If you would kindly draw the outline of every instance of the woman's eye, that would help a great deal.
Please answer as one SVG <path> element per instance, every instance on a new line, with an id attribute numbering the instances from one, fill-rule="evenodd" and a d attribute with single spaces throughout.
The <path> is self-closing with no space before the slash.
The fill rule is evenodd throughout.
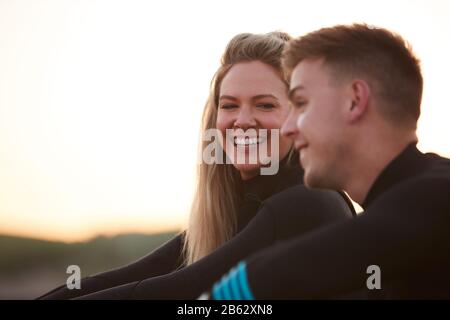
<path id="1" fill-rule="evenodd" d="M 228 109 L 226 110 L 231 109 L 237 108 L 237 105 L 233 104 L 225 104 L 221 106 L 221 109 Z"/>
<path id="2" fill-rule="evenodd" d="M 268 110 L 275 108 L 276 107 L 272 104 L 268 103 L 266 104 L 262 104 L 258 105 L 258 107 L 263 109 Z"/>

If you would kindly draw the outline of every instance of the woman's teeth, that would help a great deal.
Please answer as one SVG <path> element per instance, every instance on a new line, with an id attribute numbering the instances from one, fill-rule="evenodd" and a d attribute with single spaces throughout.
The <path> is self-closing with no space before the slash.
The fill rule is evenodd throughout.
<path id="1" fill-rule="evenodd" d="M 262 143 L 264 139 L 262 138 L 251 138 L 245 137 L 243 138 L 235 137 L 234 141 L 236 145 L 243 145 L 245 146 L 250 145 L 254 145 Z"/>

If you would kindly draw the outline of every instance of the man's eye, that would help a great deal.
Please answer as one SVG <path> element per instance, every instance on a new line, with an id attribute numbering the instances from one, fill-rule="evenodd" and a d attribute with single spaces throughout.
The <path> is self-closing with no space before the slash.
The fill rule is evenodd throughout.
<path id="1" fill-rule="evenodd" d="M 292 104 L 297 108 L 301 108 L 305 106 L 307 102 L 302 100 L 300 101 L 293 101 Z"/>
<path id="2" fill-rule="evenodd" d="M 233 109 L 238 107 L 237 105 L 233 104 L 225 104 L 220 107 L 222 109 L 228 109 L 226 110 L 230 109 Z"/>
<path id="3" fill-rule="evenodd" d="M 269 110 L 274 108 L 276 107 L 272 104 L 269 103 L 265 104 L 259 104 L 258 107 L 262 109 Z"/>

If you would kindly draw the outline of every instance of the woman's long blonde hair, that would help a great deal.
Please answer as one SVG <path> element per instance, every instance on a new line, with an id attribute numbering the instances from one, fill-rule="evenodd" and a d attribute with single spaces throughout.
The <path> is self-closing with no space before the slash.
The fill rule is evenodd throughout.
<path id="1" fill-rule="evenodd" d="M 235 235 L 237 226 L 237 212 L 243 186 L 239 173 L 232 164 L 206 164 L 202 161 L 198 166 L 196 191 L 192 205 L 188 225 L 185 235 L 183 252 L 186 266 L 207 255 L 230 239 Z M 202 117 L 202 134 L 208 129 L 216 128 L 216 122 L 218 110 L 218 101 L 221 82 L 228 71 L 235 63 L 253 61 L 260 61 L 273 67 L 280 72 L 282 78 L 281 57 L 285 43 L 291 39 L 288 34 L 280 32 L 272 32 L 267 34 L 256 34 L 244 33 L 236 35 L 228 44 L 221 60 L 221 65 L 211 81 L 210 92 Z M 200 144 L 203 151 L 209 142 L 202 140 Z"/>

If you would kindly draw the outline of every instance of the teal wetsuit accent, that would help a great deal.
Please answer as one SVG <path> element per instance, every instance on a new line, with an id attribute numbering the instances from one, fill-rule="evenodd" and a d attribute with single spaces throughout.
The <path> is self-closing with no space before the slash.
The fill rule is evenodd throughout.
<path id="1" fill-rule="evenodd" d="M 236 269 L 232 269 L 229 274 L 223 277 L 221 281 L 217 284 L 215 286 L 212 294 L 212 298 L 216 300 L 254 300 L 254 296 L 251 291 L 248 281 L 246 271 L 246 266 L 245 262 L 240 262 Z"/>
<path id="2" fill-rule="evenodd" d="M 239 283 L 237 277 L 236 278 L 237 270 L 236 268 L 233 268 L 231 272 L 232 275 L 230 279 L 231 291 L 236 300 L 242 300 L 243 298 L 240 291 L 239 287 Z"/>

